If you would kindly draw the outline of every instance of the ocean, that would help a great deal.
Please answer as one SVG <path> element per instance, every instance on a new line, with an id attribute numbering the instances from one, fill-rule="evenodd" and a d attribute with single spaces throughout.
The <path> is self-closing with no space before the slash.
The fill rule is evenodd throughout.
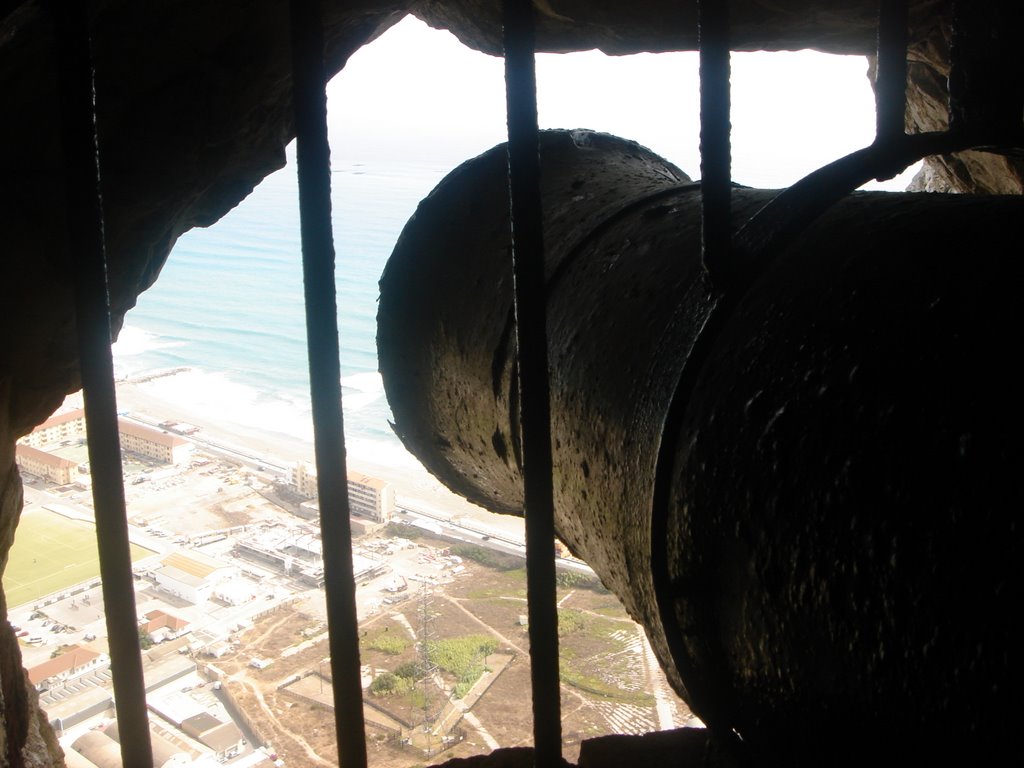
<path id="1" fill-rule="evenodd" d="M 188 232 L 178 240 L 157 280 L 128 313 L 113 352 L 117 378 L 135 378 L 171 369 L 188 368 L 184 373 L 154 380 L 145 386 L 161 398 L 183 404 L 203 418 L 254 426 L 312 441 L 303 298 L 297 184 L 292 152 L 287 167 L 265 179 L 252 194 L 213 226 Z M 384 396 L 376 358 L 376 315 L 379 277 L 402 228 L 415 207 L 451 168 L 439 165 L 383 162 L 336 167 L 332 173 L 332 201 L 337 270 L 343 397 L 346 434 L 350 455 L 391 456 L 402 464 L 409 460 L 389 426 L 390 410 Z"/>

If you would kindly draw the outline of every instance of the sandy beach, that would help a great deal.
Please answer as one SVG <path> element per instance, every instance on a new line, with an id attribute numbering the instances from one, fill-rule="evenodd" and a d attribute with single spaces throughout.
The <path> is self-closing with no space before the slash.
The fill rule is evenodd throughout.
<path id="1" fill-rule="evenodd" d="M 118 411 L 153 425 L 171 421 L 192 425 L 200 429 L 193 437 L 201 446 L 205 443 L 231 451 L 278 470 L 286 470 L 299 461 L 313 462 L 313 441 L 270 429 L 261 421 L 258 410 L 252 412 L 252 423 L 241 423 L 235 419 L 216 419 L 210 413 L 191 407 L 165 395 L 174 388 L 174 380 L 180 373 L 140 381 L 124 380 L 117 382 Z M 394 487 L 397 500 L 412 507 L 443 515 L 472 517 L 487 528 L 523 539 L 523 518 L 493 514 L 454 494 L 442 485 L 413 457 L 398 446 L 394 448 L 350 438 L 347 445 L 349 471 L 364 473 L 390 482 Z"/>

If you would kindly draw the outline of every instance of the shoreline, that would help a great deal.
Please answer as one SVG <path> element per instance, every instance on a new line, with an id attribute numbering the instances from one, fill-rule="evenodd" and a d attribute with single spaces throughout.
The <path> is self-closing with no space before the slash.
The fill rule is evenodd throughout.
<path id="1" fill-rule="evenodd" d="M 116 381 L 117 410 L 133 419 L 155 426 L 169 420 L 199 427 L 197 434 L 184 436 L 200 448 L 235 454 L 238 459 L 272 467 L 274 471 L 285 473 L 299 461 L 313 463 L 313 440 L 260 427 L 258 409 L 252 413 L 255 425 L 224 419 L 213 419 L 182 403 L 149 391 L 146 385 L 158 379 L 165 381 L 190 370 L 178 368 L 155 375 L 155 372 Z M 522 517 L 492 513 L 451 492 L 435 478 L 395 439 L 395 446 L 356 437 L 346 433 L 347 466 L 350 472 L 363 473 L 391 483 L 395 490 L 396 500 L 409 506 L 456 517 L 466 516 L 502 534 L 524 538 L 524 522 Z"/>

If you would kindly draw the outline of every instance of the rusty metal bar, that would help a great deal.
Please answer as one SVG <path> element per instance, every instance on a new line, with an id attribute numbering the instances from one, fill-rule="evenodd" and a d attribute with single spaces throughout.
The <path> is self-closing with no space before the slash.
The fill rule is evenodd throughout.
<path id="1" fill-rule="evenodd" d="M 908 17 L 906 0 L 880 0 L 879 6 L 875 89 L 876 111 L 876 140 L 885 140 L 902 135 L 905 131 L 907 63 Z"/>
<path id="2" fill-rule="evenodd" d="M 700 135 L 702 198 L 702 261 L 705 269 L 716 283 L 728 282 L 731 271 L 730 254 L 731 145 L 730 132 L 730 85 L 729 10 L 727 0 L 702 0 L 698 4 L 698 22 L 701 130 Z"/>
<path id="3" fill-rule="evenodd" d="M 335 722 L 341 768 L 365 768 L 367 763 L 360 666 L 343 419 L 336 291 L 330 191 L 330 152 L 327 135 L 323 29 L 318 0 L 294 0 L 290 1 L 293 84 L 308 353 L 323 554 Z"/>
<path id="4" fill-rule="evenodd" d="M 142 666 L 126 511 L 111 346 L 111 334 L 95 102 L 95 87 L 89 35 L 89 4 L 84 2 L 52 3 L 59 61 L 62 120 L 62 144 L 66 174 L 68 252 L 73 280 L 80 375 L 84 393 L 84 403 L 100 569 L 123 766 L 153 766 Z"/>
<path id="5" fill-rule="evenodd" d="M 542 768 L 561 766 L 560 689 L 554 549 L 553 490 L 544 274 L 544 257 L 540 189 L 533 8 L 530 0 L 503 0 L 503 22 L 508 134 L 508 154 L 514 296 L 517 340 L 524 483 L 528 601 L 535 763 Z"/>

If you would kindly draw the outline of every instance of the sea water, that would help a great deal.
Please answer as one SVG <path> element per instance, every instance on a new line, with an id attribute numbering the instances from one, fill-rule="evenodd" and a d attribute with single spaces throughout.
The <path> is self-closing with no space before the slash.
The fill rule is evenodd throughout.
<path id="1" fill-rule="evenodd" d="M 136 307 L 129 311 L 114 349 L 116 377 L 130 379 L 180 367 L 188 370 L 147 384 L 158 396 L 188 406 L 194 413 L 312 440 L 301 262 L 297 184 L 293 161 L 266 179 L 238 206 L 209 228 L 191 230 L 178 239 L 154 286 L 140 296 Z M 372 453 L 374 460 L 404 452 L 389 425 L 390 414 L 378 370 L 376 352 L 376 315 L 379 277 L 404 224 L 424 198 L 449 169 L 441 165 L 380 162 L 332 169 L 332 200 L 335 243 L 345 427 L 350 448 Z"/>

